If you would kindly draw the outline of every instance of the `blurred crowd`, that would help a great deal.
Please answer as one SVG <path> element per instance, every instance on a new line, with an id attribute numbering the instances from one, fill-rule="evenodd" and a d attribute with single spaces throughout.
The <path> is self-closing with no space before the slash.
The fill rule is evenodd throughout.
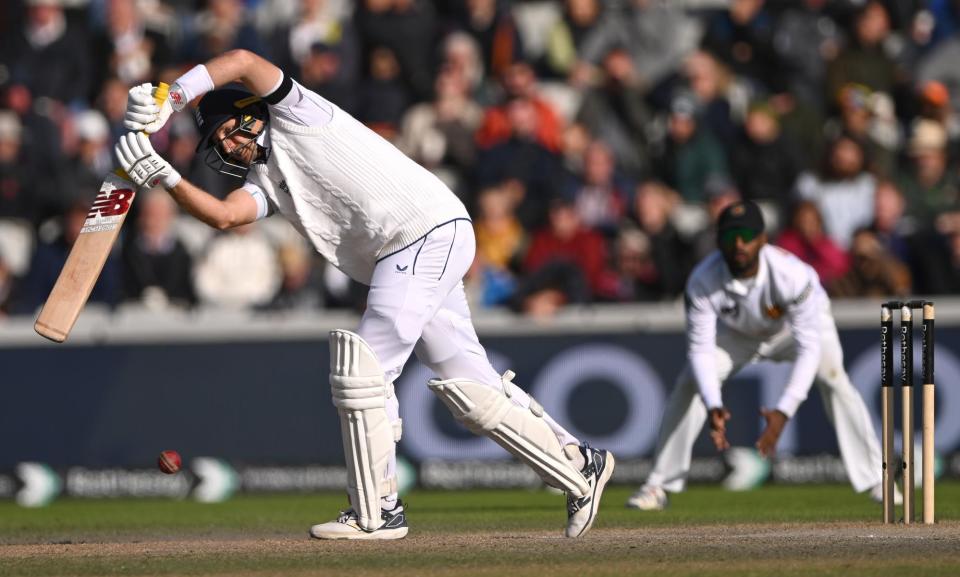
<path id="1" fill-rule="evenodd" d="M 814 266 L 829 292 L 837 297 L 957 293 L 960 289 L 960 6 L 958 0 L 6 0 L 0 8 L 0 314 L 34 314 L 55 280 L 105 173 L 113 168 L 112 146 L 120 133 L 128 88 L 143 82 L 172 81 L 195 64 L 235 47 L 265 55 L 304 85 L 342 107 L 448 183 L 472 213 L 479 249 L 466 286 L 475 306 L 506 306 L 529 315 L 549 315 L 569 303 L 677 300 L 692 267 L 714 248 L 713 220 L 728 203 L 744 197 L 762 204 L 772 241 Z M 272 218 L 242 229 L 217 233 L 181 214 L 163 190 L 142 191 L 91 299 L 109 306 L 186 307 L 206 306 L 264 310 L 363 306 L 363 289 L 320 260 L 288 226 Z M 194 156 L 198 139 L 191 115 L 180 114 L 152 138 L 156 148 L 185 176 L 220 197 L 241 183 L 213 172 Z"/>

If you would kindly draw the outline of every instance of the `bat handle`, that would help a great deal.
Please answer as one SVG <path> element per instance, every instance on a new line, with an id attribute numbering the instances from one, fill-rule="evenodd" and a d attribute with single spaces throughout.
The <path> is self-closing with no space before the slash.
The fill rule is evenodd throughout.
<path id="1" fill-rule="evenodd" d="M 169 92 L 169 86 L 167 83 L 159 82 L 154 92 L 154 96 L 156 103 L 159 107 L 167 99 Z"/>

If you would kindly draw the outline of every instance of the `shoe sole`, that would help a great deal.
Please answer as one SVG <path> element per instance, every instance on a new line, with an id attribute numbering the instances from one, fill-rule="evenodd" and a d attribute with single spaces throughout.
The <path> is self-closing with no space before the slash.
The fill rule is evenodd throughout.
<path id="1" fill-rule="evenodd" d="M 577 535 L 566 535 L 570 538 L 577 538 L 582 536 L 590 529 L 598 514 L 599 503 L 602 497 L 605 486 L 611 477 L 615 466 L 615 459 L 613 455 L 610 451 L 606 451 L 606 460 L 603 473 L 594 488 L 590 504 L 591 509 L 589 519 L 586 525 L 580 531 Z"/>
<path id="2" fill-rule="evenodd" d="M 402 527 L 402 528 L 386 530 L 379 530 L 371 532 L 358 531 L 351 533 L 332 534 L 325 536 L 320 536 L 316 535 L 311 531 L 309 534 L 311 538 L 321 540 L 395 540 L 404 538 L 408 532 L 408 527 Z"/>

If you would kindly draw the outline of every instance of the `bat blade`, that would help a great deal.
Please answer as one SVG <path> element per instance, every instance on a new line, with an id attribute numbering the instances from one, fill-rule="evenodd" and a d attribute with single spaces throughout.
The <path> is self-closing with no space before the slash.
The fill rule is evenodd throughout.
<path id="1" fill-rule="evenodd" d="M 79 235 L 71 250 L 60 274 L 34 325 L 35 331 L 42 336 L 58 343 L 66 340 L 87 300 L 111 251 L 135 195 L 136 185 L 117 174 L 113 173 L 106 177 L 90 210 Z"/>
<path id="2" fill-rule="evenodd" d="M 94 286 L 111 251 L 135 195 L 137 188 L 121 168 L 106 177 L 90 210 L 80 234 L 71 251 L 55 284 L 34 325 L 35 330 L 38 334 L 60 344 L 68 337 Z M 153 95 L 157 104 L 161 106 L 169 95 L 169 85 L 160 82 Z"/>

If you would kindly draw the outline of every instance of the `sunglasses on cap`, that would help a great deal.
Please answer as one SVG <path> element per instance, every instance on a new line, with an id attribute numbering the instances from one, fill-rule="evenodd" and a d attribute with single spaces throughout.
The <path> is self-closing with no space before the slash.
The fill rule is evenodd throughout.
<path id="1" fill-rule="evenodd" d="M 742 227 L 736 227 L 722 231 L 719 236 L 719 242 L 721 246 L 735 246 L 738 238 L 746 243 L 752 242 L 754 240 L 760 235 L 760 232 L 753 229 Z"/>

